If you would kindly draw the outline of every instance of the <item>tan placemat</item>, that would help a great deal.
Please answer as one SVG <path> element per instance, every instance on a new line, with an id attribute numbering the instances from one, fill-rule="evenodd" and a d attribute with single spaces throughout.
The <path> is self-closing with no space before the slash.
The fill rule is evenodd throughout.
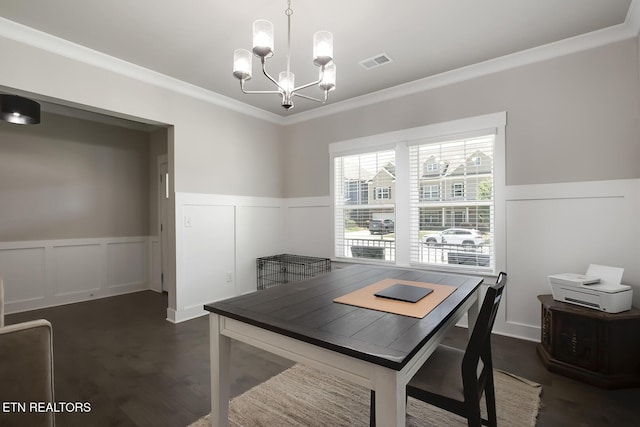
<path id="1" fill-rule="evenodd" d="M 334 299 L 334 302 L 365 308 L 413 317 L 420 318 L 424 317 L 452 293 L 456 290 L 455 286 L 444 285 L 421 282 L 401 280 L 392 278 L 382 280 L 340 297 Z M 379 291 L 398 283 L 402 284 L 434 289 L 432 293 L 415 303 L 393 300 L 385 298 L 377 297 L 374 294 Z"/>

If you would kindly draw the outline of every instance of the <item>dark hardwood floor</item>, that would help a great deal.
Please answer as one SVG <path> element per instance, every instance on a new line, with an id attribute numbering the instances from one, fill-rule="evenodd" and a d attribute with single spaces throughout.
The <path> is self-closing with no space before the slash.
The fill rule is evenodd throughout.
<path id="1" fill-rule="evenodd" d="M 9 315 L 5 318 L 7 324 L 40 318 L 47 318 L 53 324 L 56 401 L 91 403 L 91 412 L 84 414 L 58 414 L 56 420 L 59 427 L 88 426 L 155 426 L 184 427 L 207 413 L 210 408 L 208 317 L 203 317 L 175 325 L 166 321 L 167 295 L 146 291 L 127 295 Z M 543 384 L 543 392 L 537 426 L 640 426 L 640 388 L 607 391 L 548 372 L 537 358 L 535 343 L 496 335 L 493 340 L 494 366 Z M 236 396 L 292 365 L 289 361 L 242 344 L 234 343 L 232 350 L 232 396 Z M 446 340 L 447 344 L 463 348 L 467 329 L 455 329 Z"/>

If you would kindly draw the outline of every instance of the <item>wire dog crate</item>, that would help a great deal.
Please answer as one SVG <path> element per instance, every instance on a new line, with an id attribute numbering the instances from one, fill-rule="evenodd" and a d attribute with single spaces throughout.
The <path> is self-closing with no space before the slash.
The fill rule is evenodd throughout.
<path id="1" fill-rule="evenodd" d="M 327 258 L 323 258 L 286 254 L 281 254 L 273 256 L 257 258 L 257 289 L 262 290 L 291 282 L 297 281 L 331 271 L 331 260 Z"/>

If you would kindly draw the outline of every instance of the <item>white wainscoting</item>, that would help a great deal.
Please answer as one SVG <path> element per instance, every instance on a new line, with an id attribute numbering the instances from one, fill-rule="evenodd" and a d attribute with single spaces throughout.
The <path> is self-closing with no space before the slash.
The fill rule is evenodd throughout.
<path id="1" fill-rule="evenodd" d="M 640 214 L 640 180 L 614 180 L 606 181 L 507 187 L 506 207 L 507 253 L 508 284 L 506 290 L 504 319 L 495 325 L 498 332 L 534 340 L 540 340 L 540 306 L 536 295 L 551 293 L 547 278 L 551 274 L 567 272 L 584 273 L 591 263 L 625 268 L 623 282 L 634 287 L 634 306 L 640 306 L 640 225 L 638 221 Z"/>
<path id="2" fill-rule="evenodd" d="M 172 322 L 181 322 L 207 313 L 203 308 L 204 304 L 256 290 L 256 258 L 282 253 L 284 238 L 282 199 L 189 193 L 176 193 L 176 307 L 168 307 L 167 319 Z"/>
<path id="3" fill-rule="evenodd" d="M 0 273 L 5 283 L 5 308 L 7 313 L 17 312 L 105 297 L 148 289 L 151 265 L 150 239 L 147 235 L 142 237 L 130 237 L 9 242 L 0 242 Z"/>
<path id="4" fill-rule="evenodd" d="M 624 283 L 634 286 L 634 306 L 640 306 L 640 210 L 640 179 L 506 187 L 506 269 L 509 275 L 506 296 L 494 329 L 498 333 L 533 340 L 540 340 L 540 306 L 536 295 L 550 293 L 546 277 L 557 272 L 583 272 L 591 262 L 625 268 Z M 331 257 L 333 235 L 330 197 L 297 198 L 287 199 L 181 193 L 176 195 L 177 222 L 176 233 L 177 278 L 176 307 L 168 307 L 168 320 L 178 322 L 206 314 L 202 307 L 206 303 L 254 291 L 256 287 L 255 258 L 283 253 Z M 0 243 L 0 271 L 7 287 L 7 312 L 13 312 L 119 294 L 144 289 L 160 290 L 160 251 L 158 237 L 67 240 L 61 241 Z M 490 284 L 495 278 L 486 278 Z"/>
<path id="5" fill-rule="evenodd" d="M 640 306 L 640 220 L 640 180 L 613 180 L 605 181 L 505 187 L 506 219 L 506 268 L 508 279 L 505 297 L 494 327 L 496 333 L 537 341 L 540 339 L 540 306 L 537 295 L 550 293 L 547 275 L 565 272 L 584 272 L 590 263 L 622 267 L 626 270 L 622 282 L 634 286 L 634 306 Z M 330 197 L 289 199 L 284 202 L 286 252 L 332 257 L 332 218 Z M 496 277 L 486 277 L 486 283 L 492 284 Z"/>
<path id="6" fill-rule="evenodd" d="M 311 198 L 296 198 L 286 199 L 284 204 L 285 244 L 285 252 L 295 254 L 323 257 L 332 257 L 333 237 L 333 217 L 330 197 L 315 197 Z"/>
<path id="7" fill-rule="evenodd" d="M 330 197 L 298 198 L 292 199 L 248 197 L 191 193 L 177 193 L 176 198 L 177 221 L 176 234 L 177 265 L 176 270 L 176 307 L 169 307 L 167 313 L 168 321 L 179 322 L 206 314 L 203 304 L 255 291 L 257 287 L 256 258 L 286 253 L 314 256 L 330 257 L 332 242 Z"/>

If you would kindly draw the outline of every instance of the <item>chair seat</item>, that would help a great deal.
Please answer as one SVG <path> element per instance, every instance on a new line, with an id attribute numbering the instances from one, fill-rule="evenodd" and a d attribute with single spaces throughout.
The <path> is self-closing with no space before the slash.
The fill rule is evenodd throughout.
<path id="1" fill-rule="evenodd" d="M 491 353 L 491 333 L 506 282 L 506 273 L 500 271 L 495 285 L 488 287 L 465 351 L 442 345 L 438 346 L 421 368 L 417 371 L 406 386 L 406 394 L 417 399 L 466 418 L 469 427 L 479 427 L 484 424 L 493 427 L 497 427 L 497 417 Z M 371 390 L 370 426 L 375 426 L 375 391 Z M 484 394 L 487 413 L 486 419 L 482 418 L 480 403 Z"/>
<path id="2" fill-rule="evenodd" d="M 464 356 L 464 351 L 451 347 L 443 345 L 439 345 L 438 347 L 423 366 L 415 374 L 408 384 L 408 394 L 411 395 L 411 387 L 425 392 L 447 397 L 462 402 L 464 401 L 464 390 L 461 372 L 462 361 Z"/>

